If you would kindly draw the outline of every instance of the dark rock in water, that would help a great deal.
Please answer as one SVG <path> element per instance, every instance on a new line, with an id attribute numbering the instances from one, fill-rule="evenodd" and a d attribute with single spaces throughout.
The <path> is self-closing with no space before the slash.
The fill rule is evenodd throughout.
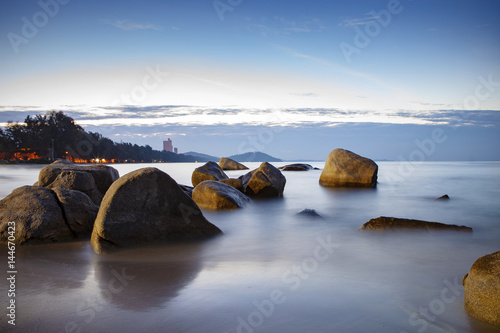
<path id="1" fill-rule="evenodd" d="M 464 276 L 462 283 L 465 288 L 464 301 L 464 306 L 467 312 L 476 318 L 489 323 L 493 325 L 500 326 L 500 251 L 484 256 L 476 260 L 472 266 L 468 274 Z"/>
<path id="2" fill-rule="evenodd" d="M 233 187 L 222 182 L 214 181 L 209 181 L 202 182 L 196 186 L 193 192 L 193 199 L 199 207 L 207 209 L 220 210 L 242 208 L 251 200 L 238 190 Z"/>
<path id="3" fill-rule="evenodd" d="M 313 209 L 304 209 L 298 213 L 297 214 L 297 215 L 301 215 L 310 217 L 315 218 L 322 218 L 324 217 L 319 214 Z"/>
<path id="4" fill-rule="evenodd" d="M 53 188 L 52 190 L 56 195 L 59 202 L 61 204 L 63 215 L 71 231 L 78 237 L 89 237 L 92 232 L 95 219 L 96 219 L 99 208 L 87 195 L 82 192 L 73 190 L 68 190 L 60 188 Z"/>
<path id="5" fill-rule="evenodd" d="M 0 243 L 6 244 L 8 240 L 9 222 L 15 222 L 15 244 L 25 244 L 48 243 L 74 240 L 75 238 L 89 236 L 97 213 L 97 207 L 88 196 L 81 192 L 56 188 L 52 190 L 37 186 L 24 186 L 14 190 L 11 194 L 0 201 Z"/>
<path id="6" fill-rule="evenodd" d="M 194 189 L 194 187 L 193 186 L 183 185 L 179 184 L 179 186 L 184 192 L 185 193 L 190 197 L 192 197 L 192 193 Z"/>
<path id="7" fill-rule="evenodd" d="M 216 162 L 208 162 L 202 166 L 195 169 L 192 175 L 192 185 L 195 187 L 203 181 L 208 180 L 212 180 L 219 181 L 223 179 L 227 179 L 228 177 Z"/>
<path id="8" fill-rule="evenodd" d="M 241 192 L 243 192 L 244 191 L 241 179 L 237 178 L 230 178 L 226 179 L 223 179 L 219 181 L 230 186 L 236 189 Z"/>
<path id="9" fill-rule="evenodd" d="M 206 220 L 198 206 L 178 185 L 169 175 L 155 168 L 144 168 L 132 172 L 115 181 L 104 196 L 92 233 L 91 244 L 96 253 L 110 252 L 122 248 L 144 245 L 163 244 L 177 241 L 188 240 L 205 239 L 222 233 L 220 229 Z"/>
<path id="10" fill-rule="evenodd" d="M 300 164 L 292 164 L 283 166 L 278 168 L 279 169 L 283 171 L 308 171 L 313 169 L 313 167 L 311 165 L 307 164 L 302 164 L 298 163 Z"/>
<path id="11" fill-rule="evenodd" d="M 45 187 L 49 189 L 55 188 L 70 189 L 80 191 L 84 193 L 98 206 L 102 200 L 103 195 L 97 188 L 94 178 L 90 173 L 83 171 L 67 170 L 63 170 L 56 178 L 53 182 Z"/>
<path id="12" fill-rule="evenodd" d="M 370 159 L 362 157 L 350 151 L 342 149 L 335 149 L 328 156 L 319 180 L 320 185 L 330 187 L 376 187 L 377 183 L 377 179 L 378 167 L 376 163 Z"/>
<path id="13" fill-rule="evenodd" d="M 218 164 L 222 170 L 245 170 L 249 169 L 249 168 L 238 162 L 231 159 L 222 157 L 220 159 Z"/>
<path id="14" fill-rule="evenodd" d="M 435 199 L 437 200 L 448 200 L 451 198 L 446 194 L 438 198 Z"/>
<path id="15" fill-rule="evenodd" d="M 445 231 L 451 231 L 472 232 L 472 228 L 464 226 L 450 225 L 436 222 L 432 222 L 410 219 L 387 217 L 378 217 L 367 222 L 358 230 L 363 231 L 422 231 L 426 232 Z"/>
<path id="16" fill-rule="evenodd" d="M 39 186 L 50 188 L 58 187 L 70 190 L 78 190 L 87 194 L 95 204 L 99 205 L 102 198 L 111 184 L 119 177 L 118 171 L 110 166 L 102 165 L 92 165 L 82 166 L 66 160 L 58 160 L 44 167 L 40 170 L 38 182 L 36 184 Z"/>
<path id="17" fill-rule="evenodd" d="M 266 197 L 282 197 L 286 181 L 286 179 L 279 170 L 267 162 L 263 162 L 258 168 L 240 177 L 243 185 L 244 193 L 249 196 Z"/>

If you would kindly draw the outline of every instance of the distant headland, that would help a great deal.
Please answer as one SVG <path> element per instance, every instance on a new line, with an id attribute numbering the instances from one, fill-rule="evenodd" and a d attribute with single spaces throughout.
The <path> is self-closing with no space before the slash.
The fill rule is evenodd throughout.
<path id="1" fill-rule="evenodd" d="M 199 162 L 218 161 L 220 157 L 194 152 L 190 152 L 182 154 L 177 153 L 177 148 L 173 148 L 170 138 L 164 144 L 164 150 L 154 150 L 150 145 L 142 146 L 130 143 L 115 142 L 108 138 L 104 137 L 99 133 L 87 131 L 80 126 L 70 117 L 66 115 L 61 111 L 51 111 L 44 115 L 27 116 L 24 123 L 9 122 L 5 129 L 0 128 L 0 163 L 21 163 L 46 164 L 58 159 L 65 159 L 78 163 L 146 163 Z M 229 156 L 228 157 L 239 162 L 281 162 L 282 160 L 261 152 L 246 152 L 241 154 Z"/>

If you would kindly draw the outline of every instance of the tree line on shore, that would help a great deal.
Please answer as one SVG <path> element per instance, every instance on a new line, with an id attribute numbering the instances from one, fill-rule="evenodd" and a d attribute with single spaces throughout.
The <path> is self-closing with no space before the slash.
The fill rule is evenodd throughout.
<path id="1" fill-rule="evenodd" d="M 44 115 L 27 116 L 24 123 L 9 122 L 5 129 L 0 128 L 0 160 L 11 161 L 46 162 L 60 158 L 65 158 L 76 162 L 85 163 L 102 161 L 107 162 L 193 162 L 197 159 L 192 156 L 177 154 L 171 152 L 154 150 L 149 145 L 143 146 L 122 142 L 118 143 L 95 132 L 86 131 L 71 118 L 60 111 L 51 111 Z"/>

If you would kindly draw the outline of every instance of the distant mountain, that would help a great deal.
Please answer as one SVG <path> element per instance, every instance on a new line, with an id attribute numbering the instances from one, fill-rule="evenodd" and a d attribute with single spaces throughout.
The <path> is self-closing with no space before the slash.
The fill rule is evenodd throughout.
<path id="1" fill-rule="evenodd" d="M 220 158 L 218 157 L 200 153 L 190 151 L 190 152 L 183 153 L 183 155 L 188 155 L 194 157 L 196 161 L 201 162 L 206 162 L 210 161 L 218 163 L 216 162 L 218 162 Z"/>
<path id="2" fill-rule="evenodd" d="M 238 162 L 282 162 L 282 160 L 261 152 L 249 152 L 247 153 L 230 156 L 228 158 L 232 159 Z"/>

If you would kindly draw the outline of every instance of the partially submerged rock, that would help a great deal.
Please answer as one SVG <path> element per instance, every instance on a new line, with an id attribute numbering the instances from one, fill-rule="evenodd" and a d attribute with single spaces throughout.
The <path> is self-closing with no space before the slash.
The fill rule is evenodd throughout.
<path id="1" fill-rule="evenodd" d="M 185 240 L 205 239 L 220 234 L 221 230 L 206 220 L 198 206 L 178 185 L 169 175 L 155 168 L 144 168 L 132 172 L 122 177 L 113 183 L 104 197 L 95 222 L 91 240 L 92 248 L 98 253 L 110 252 L 122 248 L 135 246 L 166 243 Z"/>
<path id="2" fill-rule="evenodd" d="M 231 159 L 222 157 L 220 159 L 218 164 L 222 170 L 246 170 L 249 168 L 240 163 Z"/>
<path id="3" fill-rule="evenodd" d="M 192 193 L 194 189 L 194 187 L 193 186 L 183 185 L 179 184 L 179 186 L 184 192 L 185 193 L 190 197 L 192 197 Z"/>
<path id="4" fill-rule="evenodd" d="M 242 208 L 251 200 L 238 190 L 229 185 L 216 181 L 212 181 L 208 180 L 201 183 L 196 186 L 193 192 L 193 199 L 199 207 L 207 209 L 220 210 Z"/>
<path id="5" fill-rule="evenodd" d="M 451 198 L 446 194 L 440 197 L 436 198 L 436 200 L 448 200 Z"/>
<path id="6" fill-rule="evenodd" d="M 192 175 L 192 185 L 195 187 L 203 181 L 208 180 L 213 180 L 218 181 L 223 179 L 227 179 L 228 177 L 216 162 L 208 162 L 202 166 L 195 169 Z"/>
<path id="7" fill-rule="evenodd" d="M 377 183 L 377 179 L 378 167 L 376 163 L 370 159 L 358 155 L 350 151 L 342 149 L 334 149 L 328 156 L 319 180 L 320 185 L 328 187 L 376 187 Z"/>
<path id="8" fill-rule="evenodd" d="M 244 191 L 243 186 L 241 179 L 237 178 L 230 178 L 226 179 L 223 179 L 219 181 L 230 186 L 236 189 L 241 192 L 243 192 Z"/>
<path id="9" fill-rule="evenodd" d="M 290 164 L 277 168 L 283 171 L 307 171 L 315 169 L 310 165 L 308 164 L 296 163 L 298 164 Z"/>
<path id="10" fill-rule="evenodd" d="M 462 282 L 465 288 L 464 301 L 464 306 L 467 312 L 476 318 L 494 325 L 500 326 L 500 251 L 484 256 L 475 261 L 468 274 L 465 275 Z"/>
<path id="11" fill-rule="evenodd" d="M 79 191 L 55 189 L 51 190 L 37 186 L 22 186 L 0 201 L 0 243 L 6 244 L 8 240 L 9 222 L 15 222 L 15 239 L 12 243 L 21 244 L 30 244 L 69 241 L 79 237 L 89 236 L 97 213 L 97 208 L 85 194 Z"/>
<path id="12" fill-rule="evenodd" d="M 313 209 L 304 209 L 298 213 L 296 214 L 298 215 L 305 216 L 313 218 L 323 218 L 323 216 L 322 216 Z"/>
<path id="13" fill-rule="evenodd" d="M 97 215 L 99 208 L 87 195 L 80 191 L 70 190 L 59 188 L 53 188 L 52 191 L 56 196 L 62 208 L 63 215 L 69 227 L 74 234 L 78 236 L 90 236 L 93 229 L 93 225 Z"/>
<path id="14" fill-rule="evenodd" d="M 365 223 L 359 230 L 362 231 L 421 231 L 425 232 L 446 231 L 451 231 L 472 232 L 472 228 L 464 226 L 450 225 L 437 222 L 430 222 L 419 220 L 401 218 L 387 217 L 382 216 L 371 220 Z"/>
<path id="15" fill-rule="evenodd" d="M 97 188 L 94 178 L 91 173 L 83 171 L 67 170 L 62 170 L 61 174 L 58 174 L 55 180 L 51 183 L 44 187 L 48 189 L 59 188 L 71 190 L 75 190 L 80 191 L 84 193 L 97 205 L 99 205 L 103 197 L 103 193 L 100 192 Z"/>
<path id="16" fill-rule="evenodd" d="M 119 174 L 117 170 L 109 166 L 103 165 L 78 165 L 72 162 L 65 160 L 58 160 L 44 167 L 40 171 L 37 185 L 49 188 L 59 187 L 70 190 L 78 190 L 85 193 L 98 205 L 109 187 L 115 180 L 119 178 Z"/>
<path id="17" fill-rule="evenodd" d="M 282 197 L 286 181 L 286 179 L 280 171 L 272 165 L 267 162 L 263 162 L 258 168 L 240 177 L 243 185 L 244 193 L 249 196 L 266 197 Z"/>

